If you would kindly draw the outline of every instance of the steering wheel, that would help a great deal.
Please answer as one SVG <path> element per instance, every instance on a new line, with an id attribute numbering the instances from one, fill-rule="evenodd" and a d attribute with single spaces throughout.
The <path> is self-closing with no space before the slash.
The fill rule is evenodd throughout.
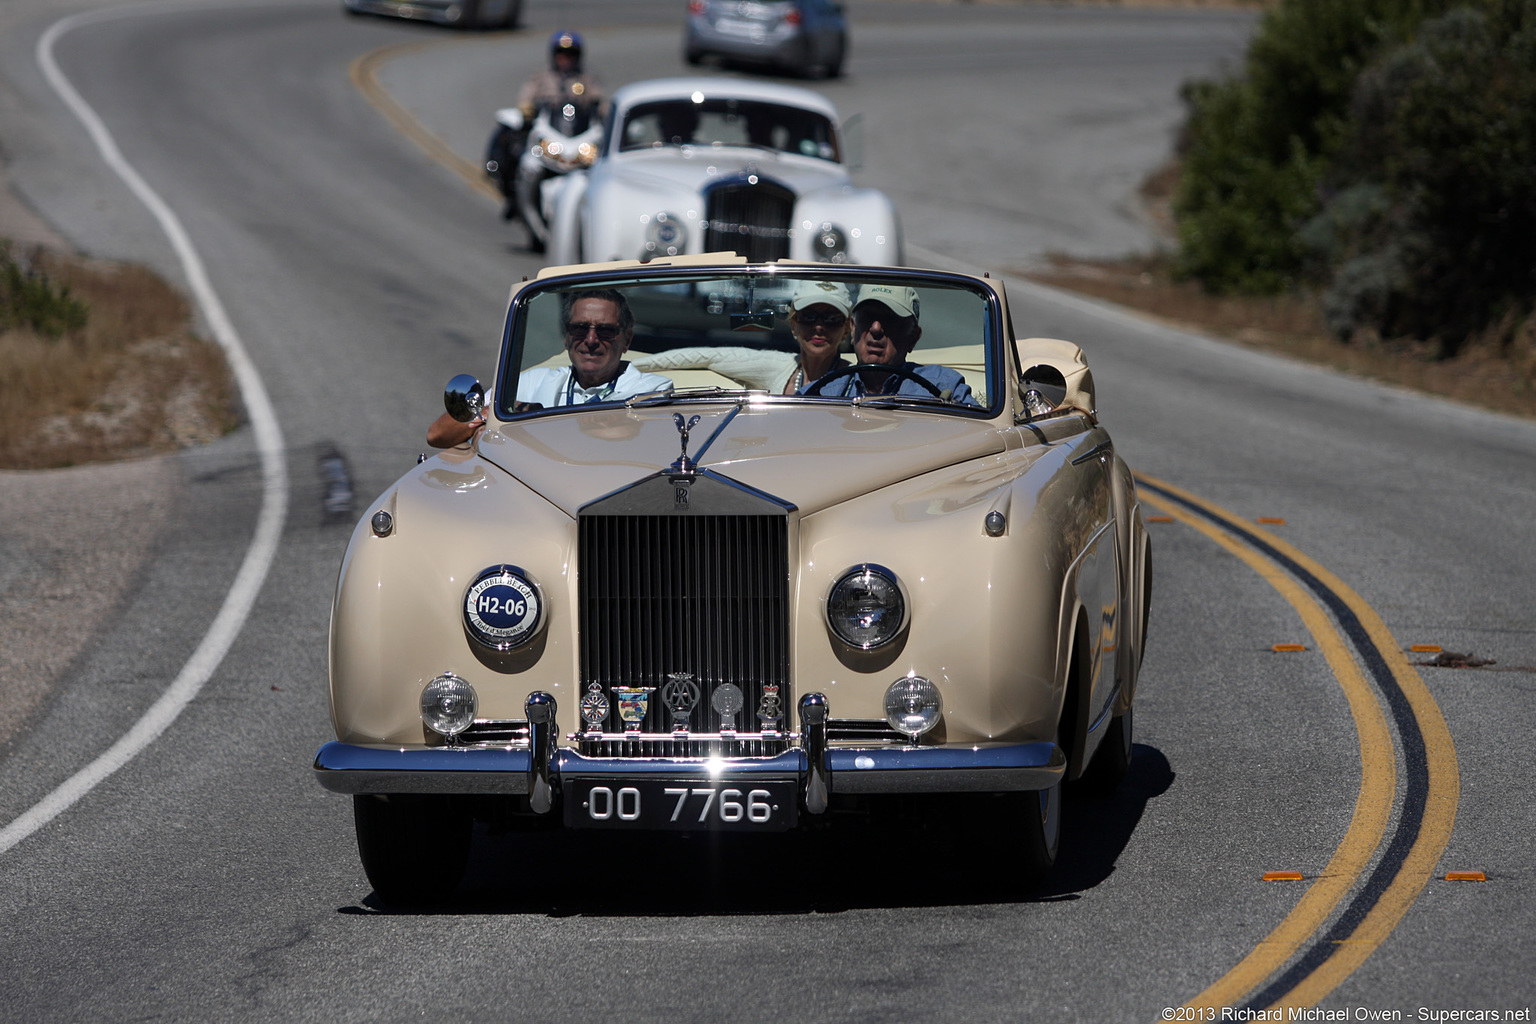
<path id="1" fill-rule="evenodd" d="M 802 389 L 805 395 L 819 394 L 828 383 L 843 377 L 867 371 L 893 374 L 907 380 L 915 382 L 928 391 L 933 397 L 943 399 L 944 397 L 939 388 L 930 381 L 914 372 L 898 366 L 876 363 L 861 363 L 835 367 Z"/>

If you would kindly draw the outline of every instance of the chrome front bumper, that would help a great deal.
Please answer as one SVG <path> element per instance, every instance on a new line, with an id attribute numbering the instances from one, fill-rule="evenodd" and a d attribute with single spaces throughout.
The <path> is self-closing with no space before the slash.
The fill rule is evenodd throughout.
<path id="1" fill-rule="evenodd" d="M 1053 742 L 987 743 L 922 746 L 826 746 L 826 698 L 810 693 L 800 700 L 803 745 L 771 757 L 707 759 L 691 758 L 596 758 L 556 746 L 555 702 L 548 694 L 536 693 L 528 701 L 531 739 L 527 747 L 414 747 L 325 743 L 313 764 L 320 785 L 329 791 L 347 794 L 416 793 L 527 795 L 534 810 L 543 813 L 556 806 L 562 777 L 640 778 L 649 775 L 736 779 L 777 777 L 797 779 L 805 808 L 812 815 L 825 810 L 829 794 L 888 794 L 1022 791 L 1047 789 L 1062 780 L 1066 765 L 1065 753 Z"/>

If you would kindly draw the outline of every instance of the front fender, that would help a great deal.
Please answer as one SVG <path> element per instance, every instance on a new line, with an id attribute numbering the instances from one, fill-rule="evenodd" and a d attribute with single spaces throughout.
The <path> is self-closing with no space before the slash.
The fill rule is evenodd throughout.
<path id="1" fill-rule="evenodd" d="M 563 706 L 573 707 L 577 660 L 570 623 L 575 605 L 573 563 L 576 527 L 572 518 L 478 455 L 453 451 L 417 465 L 367 508 L 349 543 L 338 578 L 330 630 L 330 704 L 336 737 L 345 743 L 423 743 L 419 703 L 422 686 L 447 671 L 469 680 L 479 694 L 481 718 L 520 719 L 528 693 L 538 689 L 556 695 Z M 483 569 L 506 564 L 517 566 L 536 582 L 545 603 L 544 631 L 523 649 L 501 656 L 473 644 L 464 629 L 462 605 L 468 585 Z M 380 509 L 390 513 L 394 528 L 384 536 L 376 536 L 369 519 Z"/>
<path id="2" fill-rule="evenodd" d="M 847 261 L 862 264 L 903 264 L 904 256 L 901 229 L 895 206 L 886 194 L 876 189 L 839 185 L 806 192 L 799 197 L 795 207 L 794 224 L 797 230 L 791 246 L 792 258 L 806 260 L 814 259 L 815 237 L 821 224 L 830 223 L 839 228 L 847 239 Z"/>

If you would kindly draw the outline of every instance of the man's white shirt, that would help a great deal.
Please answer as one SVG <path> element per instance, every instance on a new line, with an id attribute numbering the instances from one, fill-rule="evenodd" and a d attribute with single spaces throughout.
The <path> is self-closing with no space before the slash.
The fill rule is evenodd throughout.
<path id="1" fill-rule="evenodd" d="M 572 366 L 531 368 L 520 374 L 517 392 L 517 402 L 537 403 L 545 408 L 605 401 L 619 401 L 636 395 L 674 389 L 673 380 L 663 376 L 639 371 L 626 361 L 619 376 L 613 380 L 586 389 L 574 379 Z"/>

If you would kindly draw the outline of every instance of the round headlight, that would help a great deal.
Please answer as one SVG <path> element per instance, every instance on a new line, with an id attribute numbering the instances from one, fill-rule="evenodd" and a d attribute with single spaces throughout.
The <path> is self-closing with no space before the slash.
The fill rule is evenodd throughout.
<path id="1" fill-rule="evenodd" d="M 914 740 L 933 729 L 942 716 L 943 703 L 941 693 L 934 683 L 922 676 L 910 675 L 894 682 L 885 693 L 884 706 L 887 721 L 893 728 Z"/>
<path id="2" fill-rule="evenodd" d="M 882 646 L 898 636 L 907 623 L 906 600 L 894 574 L 880 566 L 862 565 L 849 570 L 834 584 L 828 596 L 827 613 L 829 625 L 840 639 L 852 646 L 867 650 Z"/>
<path id="3" fill-rule="evenodd" d="M 540 591 L 521 569 L 515 566 L 503 565 L 489 568 L 481 572 L 467 588 L 463 608 L 466 631 L 474 641 L 498 651 L 507 651 L 527 643 L 535 637 L 542 622 L 543 606 Z"/>
<path id="4" fill-rule="evenodd" d="M 686 242 L 686 230 L 681 218 L 674 214 L 661 212 L 646 220 L 646 240 L 641 260 L 647 260 L 661 256 L 675 256 L 683 252 Z"/>
<path id="5" fill-rule="evenodd" d="M 843 230 L 830 222 L 823 222 L 813 236 L 812 247 L 814 259 L 824 262 L 841 263 L 847 262 L 847 236 Z"/>
<path id="6" fill-rule="evenodd" d="M 594 162 L 597 154 L 597 147 L 593 144 L 589 142 L 583 142 L 578 145 L 577 150 L 577 158 L 578 162 L 584 165 L 589 165 Z"/>
<path id="7" fill-rule="evenodd" d="M 464 731 L 473 723 L 478 707 L 478 699 L 474 688 L 464 679 L 449 672 L 432 679 L 424 688 L 421 695 L 421 717 L 427 727 L 444 736 L 453 737 Z"/>

